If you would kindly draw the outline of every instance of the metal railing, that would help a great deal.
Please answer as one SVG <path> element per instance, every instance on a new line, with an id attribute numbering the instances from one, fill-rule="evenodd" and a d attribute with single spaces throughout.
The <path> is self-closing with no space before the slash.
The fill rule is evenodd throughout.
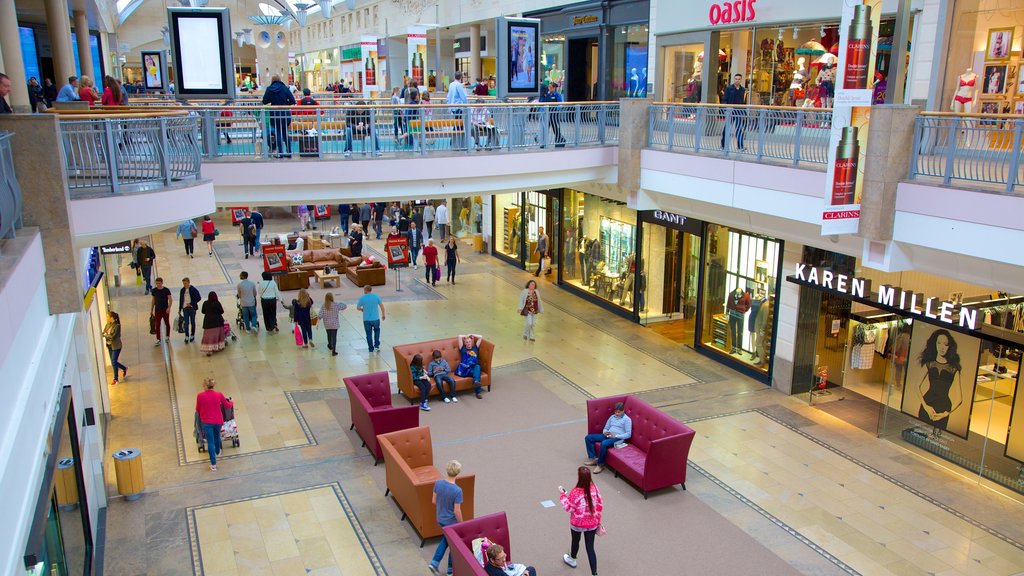
<path id="1" fill-rule="evenodd" d="M 23 223 L 22 206 L 22 197 L 19 184 L 15 174 L 11 140 L 13 134 L 9 132 L 0 132 L 0 239 L 13 238 L 17 229 L 22 227 Z"/>
<path id="2" fill-rule="evenodd" d="M 72 198 L 86 193 L 105 192 L 116 193 L 159 186 L 168 186 L 177 181 L 200 179 L 201 151 L 199 139 L 199 117 L 182 112 L 172 115 L 167 113 L 111 115 L 62 115 L 59 121 L 63 143 L 63 152 Z"/>
<path id="3" fill-rule="evenodd" d="M 669 104 L 659 103 L 651 105 L 649 110 L 648 147 L 672 151 L 707 152 L 756 161 L 782 161 L 795 165 L 808 164 L 825 166 L 831 129 L 831 109 L 817 109 L 696 104 Z"/>
<path id="4" fill-rule="evenodd" d="M 971 115 L 940 113 L 921 113 L 916 119 L 909 179 L 915 179 L 920 176 L 941 178 L 944 185 L 954 184 L 954 181 L 999 185 L 1008 193 L 1024 188 L 1024 118 L 1001 115 Z"/>
<path id="5" fill-rule="evenodd" d="M 614 145 L 618 143 L 619 108 L 617 103 L 564 103 L 556 105 L 534 103 L 530 104 L 477 104 L 451 107 L 443 104 L 432 105 L 312 106 L 281 107 L 245 106 L 191 107 L 201 122 L 200 137 L 204 158 L 245 158 L 264 159 L 299 156 L 325 158 L 444 155 L 494 151 L 508 152 L 552 148 Z"/>

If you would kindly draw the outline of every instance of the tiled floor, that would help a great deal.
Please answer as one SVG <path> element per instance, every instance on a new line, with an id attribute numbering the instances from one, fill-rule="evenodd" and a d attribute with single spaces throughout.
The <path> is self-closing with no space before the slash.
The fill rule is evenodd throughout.
<path id="1" fill-rule="evenodd" d="M 140 502 L 110 501 L 105 557 L 108 574 L 422 574 L 432 548 L 417 549 L 413 535 L 383 495 L 383 472 L 352 437 L 337 389 L 345 375 L 394 369 L 391 345 L 470 332 L 481 333 L 496 343 L 495 364 L 536 380 L 583 415 L 582 397 L 636 392 L 697 429 L 686 497 L 699 498 L 802 573 L 922 573 L 1007 574 L 1024 569 L 1024 506 L 950 470 L 772 390 L 663 337 L 544 283 L 545 314 L 539 318 L 536 343 L 521 340 L 522 320 L 513 309 L 527 274 L 463 246 L 458 284 L 427 289 L 413 272 L 402 279 L 424 289 L 386 302 L 381 354 L 367 354 L 359 314 L 351 308 L 343 313 L 337 358 L 327 355 L 323 331 L 316 332 L 317 349 L 298 350 L 287 330 L 287 314 L 281 312 L 282 334 L 244 335 L 222 352 L 208 358 L 176 336 L 169 347 L 154 347 L 144 329 L 149 305 L 132 281 L 112 296 L 126 328 L 124 353 L 131 377 L 110 390 L 113 417 L 108 430 L 109 447 L 140 446 L 145 456 L 147 490 Z M 172 232 L 154 236 L 160 273 L 175 290 L 186 274 L 204 292 L 231 293 L 239 270 L 259 271 L 260 260 L 243 260 L 228 226 L 222 224 L 217 254 L 211 258 L 200 245 L 195 259 L 185 258 Z M 242 443 L 238 449 L 226 447 L 218 472 L 211 472 L 191 437 L 194 399 L 203 378 L 212 376 L 235 402 Z M 672 544 L 672 535 L 646 535 L 630 553 L 647 555 Z M 340 300 L 352 304 L 361 291 L 345 280 L 334 292 Z M 537 565 L 545 575 L 571 572 L 556 560 Z M 270 220 L 271 228 L 290 231 L 293 221 Z M 486 438 L 488 430 L 464 430 L 465 438 Z M 235 318 L 234 297 L 226 298 L 227 318 Z M 115 493 L 113 469 L 109 469 L 108 491 Z M 625 544 L 621 533 L 604 542 Z M 313 289 L 314 300 L 321 301 L 323 290 Z"/>

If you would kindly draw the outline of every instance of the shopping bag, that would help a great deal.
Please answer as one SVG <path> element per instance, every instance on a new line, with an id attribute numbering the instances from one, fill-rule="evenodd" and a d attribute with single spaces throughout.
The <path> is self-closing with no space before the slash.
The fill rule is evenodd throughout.
<path id="1" fill-rule="evenodd" d="M 136 278 L 135 283 L 137 287 L 141 287 L 143 283 L 143 279 L 142 279 L 141 275 L 137 275 Z"/>
<path id="2" fill-rule="evenodd" d="M 177 318 L 175 328 L 177 333 L 182 334 L 185 332 L 184 325 L 184 317 L 180 312 Z"/>
<path id="3" fill-rule="evenodd" d="M 298 324 L 294 324 L 294 329 L 295 341 L 297 346 L 302 346 L 303 344 L 302 332 Z"/>
<path id="4" fill-rule="evenodd" d="M 156 325 L 156 319 L 154 315 L 150 315 L 149 320 L 149 333 L 154 336 L 157 332 Z"/>
<path id="5" fill-rule="evenodd" d="M 435 267 L 434 270 L 434 280 L 435 282 L 440 281 L 440 276 L 441 276 L 439 267 Z"/>

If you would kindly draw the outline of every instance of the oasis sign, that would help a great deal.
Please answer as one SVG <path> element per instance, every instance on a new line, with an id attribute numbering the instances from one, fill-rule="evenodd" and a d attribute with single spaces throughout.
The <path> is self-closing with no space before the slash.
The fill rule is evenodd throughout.
<path id="1" fill-rule="evenodd" d="M 747 22 L 753 21 L 756 17 L 756 14 L 754 5 L 757 0 L 734 0 L 732 1 L 726 1 L 719 4 L 712 4 L 709 10 L 709 20 L 712 25 Z"/>
<path id="2" fill-rule="evenodd" d="M 806 264 L 795 264 L 793 279 L 804 284 L 816 286 L 851 296 L 864 302 L 891 309 L 896 309 L 916 315 L 921 315 L 934 320 L 974 331 L 977 325 L 978 310 L 934 297 L 927 297 L 923 294 L 888 285 L 880 285 L 877 294 L 871 292 L 871 280 L 839 274 L 827 269 Z"/>

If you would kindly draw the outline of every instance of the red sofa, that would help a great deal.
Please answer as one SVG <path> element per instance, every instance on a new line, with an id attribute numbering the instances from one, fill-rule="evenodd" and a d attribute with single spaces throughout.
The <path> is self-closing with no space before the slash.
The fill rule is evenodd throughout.
<path id="1" fill-rule="evenodd" d="M 635 396 L 625 395 L 587 400 L 588 434 L 601 433 L 617 402 L 623 402 L 625 414 L 632 419 L 632 436 L 625 447 L 609 449 L 605 464 L 614 471 L 616 476 L 622 475 L 643 492 L 646 500 L 649 492 L 677 484 L 685 488 L 688 455 L 695 433 L 692 429 Z"/>
<path id="2" fill-rule="evenodd" d="M 377 372 L 343 378 L 349 396 L 352 424 L 349 429 L 354 428 L 375 459 L 375 465 L 379 463 L 383 457 L 382 450 L 377 439 L 377 435 L 419 426 L 419 408 L 415 406 L 407 406 L 393 407 L 388 372 Z"/>
<path id="3" fill-rule="evenodd" d="M 453 565 L 453 576 L 487 576 L 483 568 L 473 555 L 472 544 L 473 540 L 486 536 L 491 542 L 499 544 L 503 547 L 508 557 L 508 562 L 512 563 L 509 529 L 505 512 L 498 512 L 458 523 L 442 528 L 443 533 L 449 544 Z"/>

